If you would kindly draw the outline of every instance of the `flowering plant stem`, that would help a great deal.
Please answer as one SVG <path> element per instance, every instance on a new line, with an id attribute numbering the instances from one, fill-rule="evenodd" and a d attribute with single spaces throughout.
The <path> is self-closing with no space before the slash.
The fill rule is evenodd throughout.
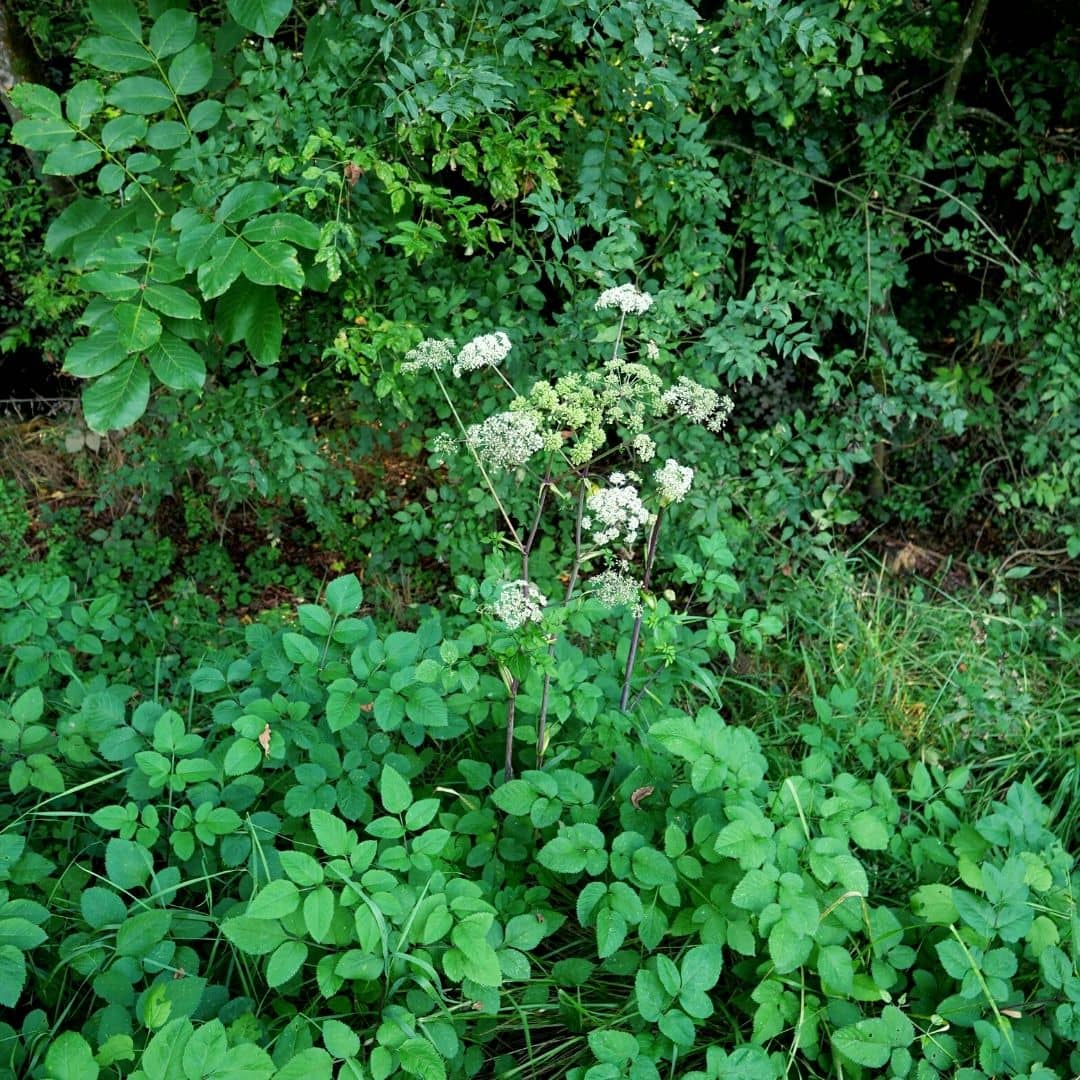
<path id="1" fill-rule="evenodd" d="M 635 617 L 626 664 L 623 686 L 620 701 L 620 709 L 625 712 L 628 705 L 631 684 L 639 641 L 643 617 L 643 613 L 639 612 Z M 662 505 L 658 510 L 649 537 L 641 590 L 646 591 L 650 588 L 651 573 L 656 553 L 659 532 L 664 510 Z"/>

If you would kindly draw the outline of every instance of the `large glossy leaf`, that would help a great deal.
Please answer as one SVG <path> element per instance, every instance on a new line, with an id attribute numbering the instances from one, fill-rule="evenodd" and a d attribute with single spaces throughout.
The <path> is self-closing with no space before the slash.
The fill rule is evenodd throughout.
<path id="1" fill-rule="evenodd" d="M 243 233 L 244 237 L 254 243 L 269 241 L 287 241 L 309 249 L 318 249 L 320 242 L 320 228 L 313 223 L 297 214 L 291 213 L 263 214 L 244 225 Z"/>
<path id="2" fill-rule="evenodd" d="M 47 175 L 74 176 L 87 172 L 99 163 L 102 155 L 99 149 L 90 143 L 81 139 L 58 147 L 49 153 L 42 165 L 42 171 Z"/>
<path id="3" fill-rule="evenodd" d="M 147 283 L 143 291 L 143 299 L 151 307 L 163 314 L 172 318 L 187 319 L 197 318 L 202 310 L 199 301 L 189 293 L 178 287 L 153 281 Z"/>
<path id="4" fill-rule="evenodd" d="M 215 215 L 217 221 L 226 222 L 242 220 L 271 207 L 281 200 L 281 192 L 277 185 L 264 181 L 252 181 L 239 184 L 230 190 L 222 200 Z"/>
<path id="5" fill-rule="evenodd" d="M 282 339 L 282 321 L 275 288 L 256 285 L 243 278 L 237 280 L 219 300 L 215 314 L 215 327 L 227 345 L 243 340 L 256 360 L 267 365 L 275 363 L 279 357 Z"/>
<path id="6" fill-rule="evenodd" d="M 154 60 L 144 45 L 137 42 L 122 40 L 109 36 L 93 36 L 83 40 L 75 52 L 77 58 L 101 70 L 121 74 L 127 74 L 147 69 L 152 66 Z"/>
<path id="7" fill-rule="evenodd" d="M 140 357 L 132 356 L 118 367 L 110 371 L 84 390 L 82 397 L 85 419 L 91 430 L 100 433 L 128 427 L 137 421 L 145 412 L 149 397 L 150 380 L 148 372 Z"/>
<path id="8" fill-rule="evenodd" d="M 297 258 L 295 249 L 288 245 L 277 241 L 270 241 L 251 248 L 245 253 L 243 267 L 244 276 L 254 283 L 262 285 L 281 285 L 297 291 L 302 289 L 304 282 L 304 274 Z"/>
<path id="9" fill-rule="evenodd" d="M 227 0 L 227 8 L 231 16 L 245 29 L 268 38 L 273 35 L 290 12 L 292 5 L 291 0 Z"/>
<path id="10" fill-rule="evenodd" d="M 169 67 L 168 80 L 177 95 L 186 95 L 194 93 L 204 88 L 210 80 L 213 70 L 213 60 L 209 49 L 205 44 L 197 43 L 189 46 L 175 56 Z"/>
<path id="11" fill-rule="evenodd" d="M 146 350 L 160 338 L 162 330 L 160 319 L 157 314 L 141 302 L 119 303 L 113 313 L 119 332 L 120 346 L 130 353 Z"/>
<path id="12" fill-rule="evenodd" d="M 212 299 L 224 293 L 235 280 L 239 277 L 244 265 L 244 257 L 247 246 L 241 238 L 234 236 L 220 239 L 212 248 L 211 258 L 198 267 L 197 276 L 198 285 L 205 299 Z"/>
<path id="13" fill-rule="evenodd" d="M 162 13 L 151 28 L 149 35 L 150 48 L 157 57 L 162 58 L 173 55 L 184 49 L 194 41 L 197 27 L 196 17 L 189 12 L 174 8 L 170 8 Z"/>
<path id="14" fill-rule="evenodd" d="M 90 0 L 89 9 L 91 17 L 96 26 L 104 32 L 119 39 L 137 42 L 142 40 L 141 22 L 134 4 L 127 0 Z"/>
<path id="15" fill-rule="evenodd" d="M 109 104 L 130 113 L 141 115 L 150 115 L 164 110 L 172 106 L 175 100 L 172 91 L 160 80 L 145 76 L 131 76 L 121 80 L 112 87 L 107 96 Z"/>
<path id="16" fill-rule="evenodd" d="M 166 332 L 162 334 L 161 339 L 147 350 L 147 357 L 154 375 L 165 385 L 174 390 L 181 391 L 201 388 L 205 380 L 205 367 L 202 357 L 193 349 L 179 338 Z"/>

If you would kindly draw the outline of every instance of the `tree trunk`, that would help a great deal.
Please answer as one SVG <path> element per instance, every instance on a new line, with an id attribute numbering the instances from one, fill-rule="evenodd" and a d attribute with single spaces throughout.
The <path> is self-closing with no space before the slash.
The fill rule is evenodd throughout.
<path id="1" fill-rule="evenodd" d="M 0 97 L 13 125 L 23 116 L 11 100 L 10 93 L 15 86 L 24 81 L 40 81 L 39 65 L 32 44 L 21 26 L 4 1 L 0 0 Z M 40 158 L 35 152 L 25 151 L 35 172 L 53 198 L 67 200 L 74 194 L 74 187 L 66 178 L 42 174 Z"/>

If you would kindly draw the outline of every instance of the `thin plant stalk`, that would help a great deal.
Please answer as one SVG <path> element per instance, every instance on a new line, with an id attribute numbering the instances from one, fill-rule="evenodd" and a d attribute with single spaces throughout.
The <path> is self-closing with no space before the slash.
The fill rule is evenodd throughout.
<path id="1" fill-rule="evenodd" d="M 644 613 L 639 612 L 635 617 L 627 659 L 620 703 L 620 709 L 625 712 L 627 708 Z M 665 507 L 661 506 L 658 511 L 650 533 L 642 583 L 643 592 L 650 588 L 651 573 L 656 553 L 659 532 Z"/>

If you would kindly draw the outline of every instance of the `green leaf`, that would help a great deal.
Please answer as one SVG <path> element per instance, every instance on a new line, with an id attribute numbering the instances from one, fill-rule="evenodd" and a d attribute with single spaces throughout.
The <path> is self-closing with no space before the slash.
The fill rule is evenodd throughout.
<path id="1" fill-rule="evenodd" d="M 222 104 L 214 100 L 203 100 L 194 105 L 188 113 L 188 123 L 191 130 L 196 133 L 207 132 L 217 124 L 224 112 Z"/>
<path id="2" fill-rule="evenodd" d="M 160 150 L 169 150 L 178 148 L 189 141 L 188 129 L 180 121 L 162 120 L 154 123 L 147 130 L 146 141 L 152 148 Z M 129 158 L 129 167 L 133 166 Z"/>
<path id="3" fill-rule="evenodd" d="M 50 1080 L 97 1080 L 100 1070 L 94 1059 L 90 1046 L 82 1036 L 75 1032 L 67 1031 L 58 1036 L 50 1045 L 45 1056 L 45 1068 Z"/>
<path id="4" fill-rule="evenodd" d="M 806 961 L 813 946 L 813 938 L 781 919 L 771 930 L 768 940 L 769 952 L 778 973 L 783 974 L 794 971 Z"/>
<path id="5" fill-rule="evenodd" d="M 113 73 L 124 74 L 144 70 L 152 66 L 154 58 L 140 42 L 122 40 L 109 36 L 92 36 L 81 41 L 76 51 L 76 57 L 99 69 Z"/>
<path id="6" fill-rule="evenodd" d="M 162 331 L 160 316 L 140 302 L 118 303 L 113 310 L 113 316 L 118 328 L 118 340 L 120 347 L 128 353 L 141 352 L 146 350 L 160 338 Z"/>
<path id="7" fill-rule="evenodd" d="M 333 616 L 340 617 L 351 615 L 359 609 L 363 599 L 363 592 L 362 587 L 356 575 L 350 574 L 337 578 L 330 582 L 326 589 L 325 596 L 325 604 Z"/>
<path id="8" fill-rule="evenodd" d="M 238 184 L 229 191 L 222 200 L 215 214 L 215 219 L 219 222 L 230 222 L 245 219 L 271 207 L 279 202 L 282 196 L 281 190 L 275 184 L 265 181 L 251 181 Z"/>
<path id="9" fill-rule="evenodd" d="M 360 1037 L 344 1022 L 334 1019 L 323 1020 L 322 1029 L 323 1041 L 326 1048 L 335 1058 L 342 1059 L 354 1056 L 360 1051 L 361 1043 Z"/>
<path id="10" fill-rule="evenodd" d="M 224 773 L 228 776 L 238 776 L 253 772 L 257 769 L 265 756 L 262 748 L 254 740 L 240 737 L 234 741 L 226 753 L 223 764 Z"/>
<path id="11" fill-rule="evenodd" d="M 280 924 L 274 920 L 254 919 L 243 916 L 227 918 L 221 924 L 221 929 L 227 939 L 241 951 L 249 955 L 266 955 L 278 947 L 285 940 L 285 933 Z"/>
<path id="12" fill-rule="evenodd" d="M 205 366 L 201 356 L 183 341 L 171 333 L 163 333 L 160 341 L 147 350 L 147 356 L 151 369 L 160 382 L 172 389 L 178 391 L 201 389 L 206 377 Z"/>
<path id="13" fill-rule="evenodd" d="M 406 693 L 406 712 L 410 719 L 422 726 L 430 728 L 445 727 L 448 723 L 448 710 L 445 700 L 432 686 L 411 686 Z"/>
<path id="14" fill-rule="evenodd" d="M 143 958 L 155 947 L 162 942 L 170 929 L 172 916 L 170 911 L 159 909 L 152 909 L 129 917 L 119 928 L 116 939 L 116 948 L 119 955 Z"/>
<path id="15" fill-rule="evenodd" d="M 150 381 L 148 371 L 137 356 L 132 356 L 124 363 L 99 378 L 84 390 L 82 400 L 85 418 L 88 426 L 92 431 L 102 433 L 131 426 L 144 414 L 149 400 Z"/>
<path id="16" fill-rule="evenodd" d="M 610 1030 L 601 1030 L 588 1033 L 588 1043 L 597 1061 L 623 1067 L 627 1062 L 635 1060 L 640 1055 L 640 1048 L 636 1037 L 632 1033 Z"/>
<path id="17" fill-rule="evenodd" d="M 274 1080 L 331 1080 L 333 1063 L 329 1054 L 321 1048 L 310 1047 L 293 1056 L 273 1074 Z M 357 1071 L 352 1074 L 359 1080 L 363 1080 L 363 1074 Z M 349 1075 L 342 1071 L 338 1075 L 344 1080 Z"/>
<path id="18" fill-rule="evenodd" d="M 401 1069 L 410 1075 L 419 1077 L 423 1080 L 446 1080 L 447 1075 L 444 1061 L 432 1044 L 424 1038 L 414 1037 L 405 1040 L 397 1049 Z"/>
<path id="19" fill-rule="evenodd" d="M 702 992 L 710 990 L 719 980 L 723 963 L 723 950 L 719 944 L 707 944 L 691 948 L 683 958 L 680 965 L 681 983 L 683 987 Z"/>
<path id="20" fill-rule="evenodd" d="M 227 8 L 230 15 L 245 29 L 265 37 L 272 37 L 291 10 L 293 0 L 227 0 Z"/>
<path id="21" fill-rule="evenodd" d="M 515 779 L 504 783 L 493 792 L 491 796 L 492 800 L 500 809 L 509 814 L 524 816 L 528 815 L 533 804 L 537 797 L 537 793 L 529 783 L 520 779 Z"/>
<path id="22" fill-rule="evenodd" d="M 591 873 L 601 873 L 607 864 L 603 833 L 595 826 L 585 823 L 573 825 L 547 843 L 539 852 L 537 858 L 542 865 L 558 873 L 572 874 L 579 873 L 589 865 Z"/>
<path id="23" fill-rule="evenodd" d="M 279 945 L 271 956 L 267 966 L 266 975 L 267 985 L 272 988 L 278 987 L 293 977 L 299 970 L 307 959 L 308 953 L 308 948 L 302 941 L 288 940 Z"/>
<path id="24" fill-rule="evenodd" d="M 325 942 L 328 937 L 335 909 L 334 895 L 330 888 L 324 885 L 311 891 L 304 899 L 303 911 L 306 926 L 311 937 L 317 942 Z"/>
<path id="25" fill-rule="evenodd" d="M 403 812 L 411 805 L 413 798 L 410 786 L 403 776 L 389 764 L 384 764 L 380 782 L 380 797 L 385 808 L 389 813 L 398 814 Z"/>
<path id="26" fill-rule="evenodd" d="M 298 888 L 292 880 L 278 879 L 268 883 L 252 898 L 245 913 L 246 917 L 256 919 L 280 919 L 289 915 L 299 907 L 300 901 Z"/>
<path id="27" fill-rule="evenodd" d="M 165 10 L 152 26 L 149 35 L 149 43 L 152 51 L 159 59 L 178 53 L 194 41 L 197 28 L 197 20 L 193 14 L 175 8 Z"/>
<path id="28" fill-rule="evenodd" d="M 257 361 L 266 365 L 276 363 L 280 354 L 283 332 L 281 315 L 274 288 L 254 285 L 245 279 L 235 280 L 218 302 L 215 315 L 215 323 L 224 340 L 229 344 L 243 339 Z"/>
<path id="29" fill-rule="evenodd" d="M 198 266 L 197 279 L 199 287 L 205 299 L 212 299 L 224 293 L 240 275 L 243 268 L 246 245 L 240 237 L 227 237 L 218 241 L 212 249 L 211 258 Z"/>
<path id="30" fill-rule="evenodd" d="M 245 253 L 243 263 L 243 273 L 252 283 L 263 285 L 281 285 L 298 292 L 303 288 L 305 278 L 294 248 L 281 242 L 270 241 L 248 249 Z"/>
<path id="31" fill-rule="evenodd" d="M 818 972 L 823 986 L 828 992 L 846 997 L 851 995 L 854 976 L 854 966 L 848 949 L 839 945 L 830 945 L 821 948 L 818 957 Z"/>
<path id="32" fill-rule="evenodd" d="M 145 118 L 137 116 L 125 115 L 108 121 L 102 128 L 101 141 L 106 150 L 115 152 L 129 148 L 144 138 L 147 130 L 148 124 Z"/>
<path id="33" fill-rule="evenodd" d="M 108 91 L 107 100 L 110 105 L 129 113 L 144 116 L 163 111 L 175 105 L 175 98 L 169 87 L 158 79 L 145 76 L 130 76 L 119 81 Z"/>
<path id="34" fill-rule="evenodd" d="M 596 929 L 597 951 L 599 958 L 605 959 L 619 950 L 624 942 L 628 931 L 628 927 L 625 917 L 605 904 L 598 909 L 596 917 Z"/>
<path id="35" fill-rule="evenodd" d="M 143 291 L 143 298 L 146 304 L 167 316 L 185 320 L 198 318 L 202 311 L 199 301 L 189 293 L 178 287 L 152 281 L 147 283 Z"/>
<path id="36" fill-rule="evenodd" d="M 75 176 L 86 172 L 95 167 L 101 160 L 101 152 L 96 146 L 83 140 L 78 140 L 58 147 L 49 153 L 42 164 L 42 172 L 48 175 Z"/>
<path id="37" fill-rule="evenodd" d="M 282 640 L 283 651 L 288 659 L 296 664 L 305 664 L 315 665 L 319 663 L 321 654 L 318 645 L 305 635 L 289 632 L 283 635 Z"/>
<path id="38" fill-rule="evenodd" d="M 887 849 L 889 840 L 889 831 L 885 824 L 881 810 L 866 810 L 855 815 L 850 824 L 850 833 L 853 841 L 861 847 L 867 850 L 883 851 Z"/>
<path id="39" fill-rule="evenodd" d="M 91 0 L 88 5 L 91 17 L 96 26 L 104 32 L 122 40 L 142 42 L 141 22 L 134 4 L 127 0 Z"/>
<path id="40" fill-rule="evenodd" d="M 36 722 L 42 716 L 44 709 L 44 698 L 40 687 L 32 687 L 22 692 L 11 707 L 11 719 L 21 726 L 25 726 Z"/>
<path id="41" fill-rule="evenodd" d="M 184 1048 L 182 1059 L 184 1076 L 197 1078 L 216 1075 L 228 1050 L 228 1039 L 224 1025 L 219 1019 L 214 1018 L 196 1029 Z"/>
<path id="42" fill-rule="evenodd" d="M 524 951 L 532 950 L 538 945 L 545 935 L 545 924 L 534 914 L 522 914 L 511 918 L 504 929 L 504 946 Z"/>
<path id="43" fill-rule="evenodd" d="M 97 292 L 111 299 L 125 300 L 134 297 L 139 291 L 139 282 L 130 276 L 109 271 L 97 270 L 84 274 L 79 280 L 80 286 L 89 291 Z"/>
<path id="44" fill-rule="evenodd" d="M 189 95 L 202 90 L 209 82 L 213 72 L 213 59 L 209 48 L 205 44 L 197 43 L 184 48 L 172 61 L 168 70 L 168 81 L 176 95 Z"/>
<path id="45" fill-rule="evenodd" d="M 34 151 L 50 151 L 59 144 L 68 142 L 74 137 L 70 124 L 60 116 L 44 116 L 19 119 L 11 129 L 11 139 L 17 144 Z"/>
<path id="46" fill-rule="evenodd" d="M 253 243 L 272 241 L 287 241 L 314 250 L 320 246 L 320 229 L 312 222 L 294 213 L 277 213 L 255 217 L 244 226 L 243 237 Z"/>
<path id="47" fill-rule="evenodd" d="M 312 829 L 323 853 L 333 858 L 348 855 L 348 833 L 345 823 L 330 813 L 319 809 L 313 809 L 309 816 Z"/>
<path id="48" fill-rule="evenodd" d="M 68 91 L 65 101 L 65 109 L 68 117 L 72 124 L 81 129 L 86 127 L 93 116 L 101 109 L 104 99 L 103 89 L 96 80 L 87 79 L 77 83 Z"/>
<path id="49" fill-rule="evenodd" d="M 650 847 L 641 847 L 634 851 L 631 860 L 632 873 L 640 885 L 647 887 L 656 887 L 666 884 L 674 884 L 677 879 L 673 864 L 662 852 Z"/>
<path id="50" fill-rule="evenodd" d="M 90 927 L 97 929 L 112 925 L 118 925 L 126 919 L 127 909 L 122 899 L 114 891 L 98 886 L 94 886 L 83 891 L 80 896 L 80 909 L 84 918 Z"/>
<path id="51" fill-rule="evenodd" d="M 10 90 L 10 97 L 15 106 L 30 116 L 62 118 L 61 98 L 52 90 L 42 85 L 28 82 L 20 82 Z"/>
<path id="52" fill-rule="evenodd" d="M 9 1008 L 15 1008 L 26 981 L 26 966 L 23 951 L 12 945 L 0 945 L 0 1005 Z"/>

